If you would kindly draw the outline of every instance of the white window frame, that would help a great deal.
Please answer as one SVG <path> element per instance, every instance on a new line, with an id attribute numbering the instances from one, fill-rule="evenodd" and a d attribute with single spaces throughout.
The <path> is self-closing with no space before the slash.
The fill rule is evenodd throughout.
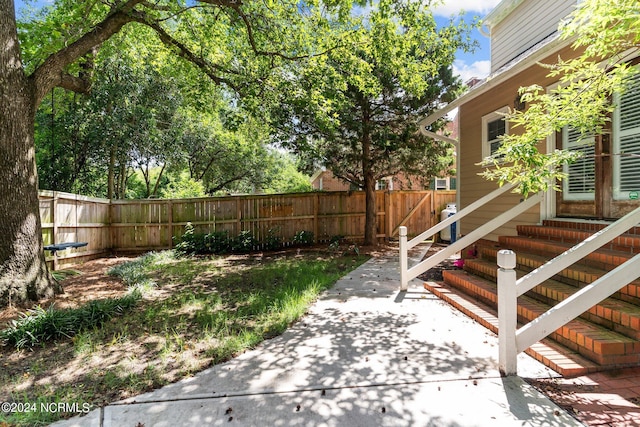
<path id="1" fill-rule="evenodd" d="M 388 177 L 386 177 L 380 179 L 376 181 L 375 188 L 375 190 L 379 191 L 381 190 L 388 191 L 392 191 L 392 178 Z M 386 188 L 381 188 L 381 187 L 380 183 L 383 181 L 387 182 L 386 183 Z"/>
<path id="2" fill-rule="evenodd" d="M 482 160 L 483 160 L 491 155 L 491 144 L 495 140 L 489 141 L 488 138 L 488 130 L 487 128 L 488 124 L 492 122 L 502 118 L 504 121 L 504 117 L 509 111 L 509 106 L 505 106 L 497 110 L 482 117 Z M 509 122 L 505 119 L 505 135 L 509 135 Z"/>
<path id="3" fill-rule="evenodd" d="M 450 181 L 449 177 L 440 178 L 436 177 L 435 179 L 434 177 L 434 190 L 439 191 L 445 191 L 450 189 Z M 444 188 L 439 188 L 438 184 L 438 180 L 440 180 L 444 181 Z"/>

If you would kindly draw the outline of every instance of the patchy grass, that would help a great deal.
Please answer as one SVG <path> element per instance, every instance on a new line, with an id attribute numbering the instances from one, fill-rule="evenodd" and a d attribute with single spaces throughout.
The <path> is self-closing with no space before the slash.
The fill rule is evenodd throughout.
<path id="1" fill-rule="evenodd" d="M 114 401 L 152 390 L 200 371 L 213 364 L 225 361 L 267 339 L 281 333 L 304 314 L 319 293 L 366 260 L 365 256 L 343 256 L 323 251 L 292 251 L 275 254 L 198 258 L 174 258 L 170 252 L 150 254 L 119 266 L 110 272 L 127 283 L 129 291 L 143 294 L 136 306 L 99 325 L 81 328 L 69 338 L 63 336 L 51 341 L 39 340 L 32 349 L 18 350 L 8 344 L 0 348 L 0 401 L 45 405 L 55 403 L 73 404 L 73 411 L 0 413 L 0 424 L 27 426 L 43 425 Z"/>

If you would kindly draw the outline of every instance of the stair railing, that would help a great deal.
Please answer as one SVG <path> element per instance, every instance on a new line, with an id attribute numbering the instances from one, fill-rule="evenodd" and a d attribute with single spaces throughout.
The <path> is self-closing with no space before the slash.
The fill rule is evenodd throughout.
<path id="1" fill-rule="evenodd" d="M 401 291 L 406 291 L 408 287 L 408 282 L 473 243 L 534 206 L 542 201 L 542 193 L 532 196 L 500 215 L 428 258 L 409 268 L 408 263 L 408 251 L 428 238 L 463 218 L 470 213 L 485 205 L 514 187 L 514 184 L 507 184 L 490 193 L 412 239 L 407 242 L 407 227 L 401 226 L 399 232 L 400 239 L 399 246 Z"/>
<path id="2" fill-rule="evenodd" d="M 619 236 L 640 223 L 640 207 L 544 264 L 516 281 L 516 254 L 509 250 L 501 250 L 498 254 L 498 267 L 499 368 L 502 375 L 517 375 L 517 355 L 535 343 L 550 334 L 633 281 L 640 277 L 640 254 L 636 255 L 610 272 L 578 291 L 532 321 L 517 330 L 517 297 L 525 293 Z"/>

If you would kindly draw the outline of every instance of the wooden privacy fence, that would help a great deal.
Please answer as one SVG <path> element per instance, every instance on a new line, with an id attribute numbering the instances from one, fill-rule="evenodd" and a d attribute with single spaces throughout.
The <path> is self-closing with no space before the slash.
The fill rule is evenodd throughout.
<path id="1" fill-rule="evenodd" d="M 50 253 L 46 252 L 47 257 L 54 269 L 58 269 L 58 264 L 63 265 L 72 264 L 86 259 L 95 258 L 105 255 L 111 251 L 110 227 L 110 200 L 95 198 L 61 192 L 45 191 L 39 192 L 43 240 L 45 245 L 70 242 L 89 242 L 86 247 L 79 249 L 69 249 L 58 253 L 57 257 L 53 257 Z"/>
<path id="2" fill-rule="evenodd" d="M 113 251 L 123 252 L 157 250 L 172 247 L 174 238 L 182 235 L 186 224 L 191 223 L 197 232 L 227 231 L 230 236 L 236 236 L 242 231 L 250 231 L 257 240 L 262 241 L 270 235 L 289 242 L 298 231 L 312 231 L 315 242 L 325 242 L 337 236 L 358 240 L 363 239 L 365 220 L 365 192 L 322 192 L 181 199 L 109 200 L 80 196 L 67 193 L 42 191 L 40 206 L 45 244 L 81 241 L 89 243 L 87 247 L 58 253 L 56 263 L 63 265 L 79 261 L 83 258 L 98 257 Z M 455 201 L 455 191 L 377 191 L 376 200 L 378 222 L 377 237 L 388 239 L 396 237 L 400 226 L 407 226 L 410 235 L 416 235 L 435 224 L 441 211 L 447 204 Z"/>

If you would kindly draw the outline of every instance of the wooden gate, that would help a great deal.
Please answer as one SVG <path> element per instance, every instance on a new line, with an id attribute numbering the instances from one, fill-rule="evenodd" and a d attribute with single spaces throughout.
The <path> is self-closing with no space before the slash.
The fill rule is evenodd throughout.
<path id="1" fill-rule="evenodd" d="M 407 226 L 409 236 L 415 236 L 426 230 L 436 224 L 439 220 L 440 212 L 445 208 L 448 203 L 455 203 L 456 199 L 456 190 L 452 191 L 394 191 L 384 194 L 388 201 L 388 207 L 386 210 L 387 230 L 391 230 L 386 237 L 390 238 L 394 238 L 398 236 L 399 226 Z"/>

